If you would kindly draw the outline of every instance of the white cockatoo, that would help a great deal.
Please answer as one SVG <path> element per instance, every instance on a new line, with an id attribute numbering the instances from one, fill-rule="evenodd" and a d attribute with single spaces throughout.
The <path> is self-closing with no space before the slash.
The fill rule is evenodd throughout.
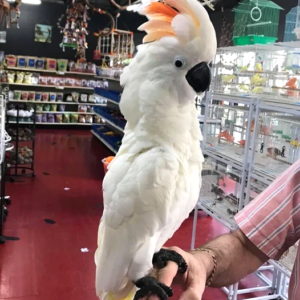
<path id="1" fill-rule="evenodd" d="M 180 226 L 195 206 L 199 196 L 202 164 L 204 160 L 200 147 L 201 134 L 194 102 L 195 94 L 204 92 L 210 84 L 210 71 L 208 65 L 212 60 L 216 52 L 216 37 L 214 28 L 204 7 L 196 0 L 166 0 L 163 2 L 150 2 L 140 13 L 148 17 L 149 21 L 139 28 L 147 32 L 142 45 L 138 47 L 137 54 L 121 76 L 121 83 L 124 88 L 119 108 L 127 121 L 121 146 L 116 156 L 111 163 L 103 183 L 104 212 L 99 226 L 98 237 L 98 248 L 95 254 L 96 270 L 96 292 L 101 300 L 116 300 L 123 299 L 132 300 L 137 290 L 136 299 L 153 291 L 163 300 L 171 293 L 171 289 L 158 283 L 155 279 L 147 276 L 153 265 L 152 258 L 162 268 L 170 259 L 176 262 L 183 273 L 187 267 L 181 256 L 174 252 L 160 249 Z"/>

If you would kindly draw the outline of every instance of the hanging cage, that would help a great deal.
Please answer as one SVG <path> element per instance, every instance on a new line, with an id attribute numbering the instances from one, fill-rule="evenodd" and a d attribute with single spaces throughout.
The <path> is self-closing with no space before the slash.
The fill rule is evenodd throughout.
<path id="1" fill-rule="evenodd" d="M 235 14 L 233 36 L 233 41 L 235 45 L 263 44 L 267 44 L 274 43 L 277 39 L 278 29 L 280 10 L 284 10 L 279 6 L 272 1 L 262 0 L 244 0 L 235 8 L 233 10 Z"/>
<path id="2" fill-rule="evenodd" d="M 110 35 L 104 36 L 105 37 L 101 36 L 99 38 L 99 46 L 102 58 L 103 57 L 115 57 L 121 59 L 125 59 L 132 58 L 134 48 L 133 39 L 133 32 L 116 29 L 114 29 L 111 33 Z"/>
<path id="3" fill-rule="evenodd" d="M 300 3 L 295 7 L 290 10 L 290 11 L 286 16 L 285 27 L 284 38 L 284 42 L 289 42 L 296 41 L 298 40 L 296 32 L 296 28 L 299 27 L 300 23 Z"/>

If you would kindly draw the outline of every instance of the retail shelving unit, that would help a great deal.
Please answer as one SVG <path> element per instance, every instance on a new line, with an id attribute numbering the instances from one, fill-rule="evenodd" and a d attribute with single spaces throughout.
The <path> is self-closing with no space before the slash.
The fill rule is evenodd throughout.
<path id="1" fill-rule="evenodd" d="M 35 112 L 36 110 L 35 105 L 30 117 L 27 118 L 29 122 L 20 122 L 19 112 L 22 106 L 19 102 L 16 105 L 17 116 L 15 117 L 16 121 L 11 121 L 12 117 L 7 114 L 6 117 L 6 129 L 15 132 L 11 136 L 14 144 L 14 148 L 9 154 L 8 162 L 11 179 L 12 183 L 14 180 L 14 176 L 20 175 L 19 174 L 18 170 L 22 170 L 22 174 L 26 174 L 26 171 L 30 171 L 32 177 L 35 177 L 34 168 L 35 146 L 35 124 L 36 126 L 35 117 Z M 27 124 L 27 126 L 31 128 L 25 128 L 29 132 L 27 140 L 22 140 L 20 133 L 22 129 L 21 128 L 23 124 Z M 24 152 L 23 149 L 29 150 Z"/>
<path id="2" fill-rule="evenodd" d="M 11 203 L 10 198 L 11 197 L 5 196 L 5 182 L 6 160 L 6 151 L 7 147 L 6 143 L 7 143 L 12 139 L 8 135 L 5 130 L 6 105 L 8 98 L 8 87 L 1 86 L 0 99 L 0 160 L 1 176 L 0 181 L 1 179 L 0 194 L 0 244 L 5 243 L 5 238 L 3 230 L 4 228 L 4 222 L 6 219 L 8 212 L 6 205 Z"/>
<path id="3" fill-rule="evenodd" d="M 300 146 L 298 132 L 300 128 L 300 75 L 299 71 L 300 61 L 299 50 L 292 47 L 300 48 L 300 43 L 294 43 L 265 46 L 254 45 L 250 46 L 232 47 L 219 49 L 213 65 L 213 80 L 210 91 L 206 94 L 204 123 L 203 132 L 204 140 L 202 144 L 203 153 L 207 158 L 203 173 L 203 184 L 195 211 L 191 247 L 194 248 L 197 218 L 197 210 L 201 209 L 224 225 L 228 230 L 232 231 L 236 229 L 237 225 L 234 220 L 234 215 L 266 188 L 285 170 L 300 157 L 299 152 Z M 228 293 L 228 300 L 238 300 L 238 295 L 258 291 L 265 291 L 267 295 L 250 299 L 252 300 L 275 299 L 287 299 L 288 282 L 296 255 L 298 244 L 290 249 L 289 253 L 283 256 L 279 262 L 271 261 L 255 274 L 264 281 L 265 286 L 239 290 L 238 283 L 224 290 Z M 273 280 L 269 279 L 262 274 L 264 269 L 273 270 Z"/>
<path id="4" fill-rule="evenodd" d="M 126 122 L 119 110 L 119 104 L 121 97 L 121 93 L 122 89 L 120 85 L 115 85 L 108 90 L 97 88 L 95 89 L 95 93 L 104 101 L 107 103 L 106 107 L 95 107 L 94 110 L 95 114 L 99 116 L 105 125 L 99 125 L 101 126 L 93 125 L 91 133 L 98 139 L 114 153 L 118 153 L 117 152 L 121 144 L 122 139 Z"/>
<path id="5" fill-rule="evenodd" d="M 12 67 L 5 68 L 9 71 L 38 73 L 41 75 L 46 75 L 65 78 L 69 78 L 70 77 L 78 79 L 97 80 L 97 81 L 101 80 L 103 84 L 103 87 L 110 88 L 114 89 L 119 86 L 119 79 L 114 77 L 104 76 L 97 76 L 93 73 L 77 72 L 72 72 L 68 71 L 64 72 L 49 70 L 32 68 Z M 10 83 L 9 86 L 11 91 L 16 91 L 23 90 L 28 92 L 33 91 L 42 93 L 43 92 L 55 92 L 64 94 L 64 98 L 74 92 L 82 94 L 86 94 L 89 99 L 90 95 L 94 94 L 94 87 L 61 85 L 37 84 L 14 83 Z M 78 106 L 86 105 L 95 106 L 106 106 L 106 100 L 102 103 L 90 102 L 52 101 L 29 101 L 17 100 L 11 99 L 11 102 L 16 102 L 14 103 L 23 102 L 37 104 L 62 104 L 67 106 L 67 112 L 47 112 L 43 111 L 39 112 L 36 112 L 36 114 L 41 113 L 49 113 L 58 114 L 58 113 L 65 114 L 63 113 L 84 114 L 86 115 L 94 113 L 86 112 L 77 112 Z M 36 122 L 37 125 L 67 125 L 64 123 L 40 122 Z M 68 125 L 73 126 L 83 126 L 92 125 L 92 123 L 81 123 L 79 122 L 75 123 L 69 122 Z"/>

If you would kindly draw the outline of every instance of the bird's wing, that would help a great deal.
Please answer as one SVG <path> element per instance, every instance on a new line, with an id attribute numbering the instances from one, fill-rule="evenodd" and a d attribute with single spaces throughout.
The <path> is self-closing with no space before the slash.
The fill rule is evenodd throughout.
<path id="1" fill-rule="evenodd" d="M 175 155 L 165 148 L 159 147 L 147 151 L 135 157 L 125 154 L 114 159 L 104 180 L 103 188 L 104 198 L 104 211 L 98 234 L 98 247 L 95 257 L 97 267 L 96 278 L 97 294 L 101 291 L 115 291 L 119 289 L 126 275 L 132 280 L 136 280 L 141 276 L 145 276 L 147 272 L 152 266 L 152 257 L 155 250 L 157 235 L 166 224 L 174 196 L 179 170 L 179 163 Z"/>

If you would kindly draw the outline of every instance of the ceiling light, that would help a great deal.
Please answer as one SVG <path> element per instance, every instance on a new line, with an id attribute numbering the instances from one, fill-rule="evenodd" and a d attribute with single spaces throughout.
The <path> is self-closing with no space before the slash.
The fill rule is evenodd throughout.
<path id="1" fill-rule="evenodd" d="M 41 0 L 23 0 L 22 3 L 26 4 L 39 5 L 41 4 Z"/>

